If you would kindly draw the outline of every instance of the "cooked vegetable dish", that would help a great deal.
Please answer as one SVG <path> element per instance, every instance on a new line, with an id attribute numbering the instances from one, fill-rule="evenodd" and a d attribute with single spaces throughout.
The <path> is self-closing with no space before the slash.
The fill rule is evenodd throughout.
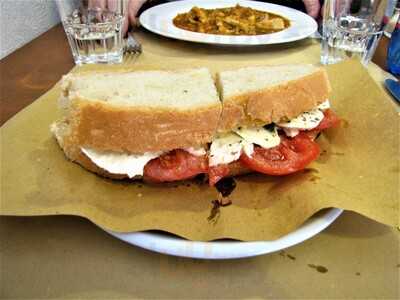
<path id="1" fill-rule="evenodd" d="M 235 7 L 231 7 L 214 9 L 205 9 L 194 6 L 188 13 L 178 14 L 173 20 L 174 25 L 182 29 L 202 33 L 226 35 L 258 35 L 276 32 L 286 29 L 290 26 L 290 21 L 282 16 L 263 11 L 257 10 L 247 7 L 236 5 Z"/>

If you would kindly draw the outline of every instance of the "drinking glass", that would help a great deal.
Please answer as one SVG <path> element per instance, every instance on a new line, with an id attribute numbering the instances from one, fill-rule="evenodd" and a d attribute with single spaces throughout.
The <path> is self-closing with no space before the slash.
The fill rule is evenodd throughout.
<path id="1" fill-rule="evenodd" d="M 118 63 L 122 62 L 123 54 L 123 43 L 122 28 L 125 20 L 126 0 L 56 0 L 62 22 L 71 48 L 72 54 L 76 64 L 95 63 Z"/>
<path id="2" fill-rule="evenodd" d="M 387 0 L 327 0 L 324 5 L 322 45 L 321 54 L 321 64 L 331 64 L 336 63 L 344 59 L 357 57 L 365 66 L 372 57 L 382 33 L 382 22 L 385 12 L 387 4 Z"/>

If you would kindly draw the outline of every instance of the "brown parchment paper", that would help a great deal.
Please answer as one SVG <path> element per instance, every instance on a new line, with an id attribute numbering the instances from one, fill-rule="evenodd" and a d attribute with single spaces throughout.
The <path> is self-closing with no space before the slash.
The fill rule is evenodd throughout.
<path id="1" fill-rule="evenodd" d="M 232 238 L 242 240 L 266 240 L 275 239 L 294 230 L 317 211 L 329 207 L 336 207 L 355 211 L 379 222 L 393 226 L 399 226 L 399 117 L 395 105 L 383 92 L 360 64 L 354 60 L 327 67 L 333 90 L 330 100 L 333 107 L 343 120 L 341 128 L 329 130 L 318 139 L 323 152 L 320 157 L 303 172 L 285 177 L 272 177 L 253 174 L 236 178 L 237 187 L 231 195 L 232 205 L 220 209 L 218 214 L 210 221 L 209 217 L 218 192 L 204 184 L 188 181 L 180 183 L 157 185 L 149 185 L 139 182 L 109 180 L 98 176 L 67 160 L 49 131 L 49 126 L 57 117 L 57 99 L 60 91 L 58 85 L 18 114 L 1 128 L 1 201 L 0 214 L 23 216 L 68 214 L 82 216 L 107 229 L 124 232 L 155 229 L 166 231 L 193 240 L 211 240 L 221 238 Z M 184 60 L 157 60 L 150 53 L 132 66 L 124 66 L 125 69 L 146 69 L 181 68 L 197 66 L 208 66 L 212 71 L 264 63 L 261 61 L 233 61 Z M 102 69 L 117 70 L 122 66 L 86 66 L 74 72 Z"/>

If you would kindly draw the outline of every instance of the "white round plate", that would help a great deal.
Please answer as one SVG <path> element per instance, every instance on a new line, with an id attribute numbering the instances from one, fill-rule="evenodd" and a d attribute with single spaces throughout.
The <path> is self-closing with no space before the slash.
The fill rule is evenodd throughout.
<path id="1" fill-rule="evenodd" d="M 306 38 L 316 32 L 318 26 L 315 20 L 306 14 L 294 9 L 274 4 L 260 2 L 243 0 L 186 0 L 184 1 L 177 1 L 155 6 L 143 12 L 140 17 L 140 21 L 141 25 L 150 31 L 168 37 L 188 41 L 224 45 L 259 45 L 283 43 L 290 42 Z M 208 34 L 193 32 L 181 29 L 177 27 L 173 24 L 173 19 L 177 14 L 187 12 L 194 6 L 209 9 L 235 6 L 237 4 L 252 8 L 277 14 L 287 18 L 291 23 L 290 27 L 279 32 L 261 35 L 247 35 L 235 36 Z"/>
<path id="2" fill-rule="evenodd" d="M 204 259 L 229 259 L 249 257 L 278 251 L 300 243 L 312 237 L 320 232 L 330 225 L 344 211 L 336 208 L 332 208 L 312 217 L 296 230 L 276 240 L 270 241 L 264 241 L 246 242 L 227 240 L 204 242 L 191 241 L 171 235 L 160 233 L 150 232 L 119 233 L 105 230 L 115 237 L 128 243 L 142 248 L 160 253 L 177 256 Z"/>

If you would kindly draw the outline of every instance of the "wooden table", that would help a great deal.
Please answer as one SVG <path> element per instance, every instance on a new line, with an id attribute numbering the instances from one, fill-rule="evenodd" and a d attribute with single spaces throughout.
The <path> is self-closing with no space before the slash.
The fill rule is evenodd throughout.
<path id="1" fill-rule="evenodd" d="M 119 298 L 151 298 L 192 299 L 199 298 L 216 299 L 259 298 L 330 298 L 353 299 L 360 298 L 399 299 L 399 231 L 388 227 L 351 212 L 346 212 L 322 233 L 303 243 L 281 252 L 252 258 L 228 261 L 203 261 L 165 256 L 131 246 L 113 238 L 85 219 L 67 216 L 47 217 L 0 217 L 0 249 L 1 261 L 0 298 L 92 298 L 98 299 Z M 1 124 L 52 87 L 59 79 L 74 66 L 65 35 L 60 26 L 57 26 L 7 57 L 0 62 L 1 80 Z M 170 40 L 152 37 L 148 32 L 141 34 L 160 43 L 172 45 Z M 329 270 L 325 273 L 319 272 L 311 265 L 322 265 Z"/>

